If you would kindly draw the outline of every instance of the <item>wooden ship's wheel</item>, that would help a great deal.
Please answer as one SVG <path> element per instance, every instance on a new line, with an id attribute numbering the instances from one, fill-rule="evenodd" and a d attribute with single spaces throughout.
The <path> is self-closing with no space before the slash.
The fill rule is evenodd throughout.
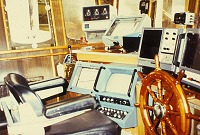
<path id="1" fill-rule="evenodd" d="M 190 133 L 190 129 L 191 125 L 190 124 L 191 118 L 198 120 L 199 120 L 199 117 L 195 116 L 190 113 L 190 110 L 189 105 L 183 90 L 181 86 L 180 82 L 184 74 L 184 71 L 180 71 L 178 76 L 176 79 L 172 76 L 166 72 L 160 69 L 159 63 L 158 56 L 155 56 L 156 66 L 155 70 L 146 76 L 145 76 L 140 72 L 138 72 L 138 74 L 141 79 L 142 83 L 139 100 L 140 104 L 135 104 L 135 106 L 140 108 L 141 115 L 147 134 L 154 135 L 160 134 L 165 135 L 187 135 Z"/>

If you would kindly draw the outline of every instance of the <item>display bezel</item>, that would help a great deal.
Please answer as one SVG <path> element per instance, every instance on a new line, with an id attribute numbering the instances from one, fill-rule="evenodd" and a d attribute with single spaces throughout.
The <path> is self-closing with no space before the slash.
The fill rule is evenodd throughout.
<path id="1" fill-rule="evenodd" d="M 189 55 L 191 56 L 188 56 L 187 52 L 189 48 L 190 50 L 189 46 L 191 44 L 188 44 L 188 42 L 190 39 L 188 37 L 189 34 L 194 34 L 192 35 L 197 34 L 198 34 L 198 40 L 197 47 L 199 48 L 198 50 L 200 51 L 200 31 L 197 29 L 187 29 L 186 33 L 184 46 L 183 51 L 182 60 L 181 58 L 179 69 L 182 70 L 188 71 L 192 73 L 200 74 L 200 68 L 200 67 L 198 67 L 199 69 L 199 70 L 191 67 L 191 66 L 195 66 L 193 65 L 186 66 L 185 63 L 185 61 L 184 60 L 189 58 L 185 58 L 187 57 L 191 57 L 194 53 L 197 54 L 199 54 L 197 57 L 196 55 L 196 59 L 198 56 L 200 56 L 200 54 L 198 53 L 197 52 L 192 53 L 192 51 Z M 194 61 L 194 60 L 195 59 L 191 60 Z M 197 61 L 199 61 L 198 58 Z M 192 50 L 195 51 L 197 50 Z M 200 66 L 200 65 L 197 65 L 199 66 Z"/>
<path id="2" fill-rule="evenodd" d="M 138 65 L 142 66 L 151 67 L 155 67 L 155 63 L 154 56 L 157 54 L 159 54 L 160 47 L 162 40 L 162 38 L 164 30 L 163 28 L 143 28 L 143 32 L 140 42 L 138 54 Z M 153 54 L 155 55 L 150 57 L 149 58 L 145 56 L 146 57 L 140 55 L 144 55 L 141 53 L 147 53 L 146 55 L 149 56 L 150 51 L 148 48 L 148 52 L 147 51 L 145 52 L 141 52 L 145 49 L 143 49 L 143 46 L 144 48 L 143 43 L 147 41 L 143 41 L 146 40 L 147 40 L 144 34 L 149 31 L 154 32 L 160 32 L 160 36 L 157 42 L 157 44 L 160 44 L 156 46 L 157 48 L 157 52 Z M 154 35 L 153 34 L 152 32 L 152 35 L 153 36 L 156 36 Z M 151 40 L 150 43 L 152 40 L 151 38 Z"/>

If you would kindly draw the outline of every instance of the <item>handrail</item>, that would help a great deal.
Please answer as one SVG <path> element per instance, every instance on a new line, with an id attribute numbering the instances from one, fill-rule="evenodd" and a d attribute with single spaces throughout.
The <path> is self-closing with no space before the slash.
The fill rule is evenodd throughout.
<path id="1" fill-rule="evenodd" d="M 0 51 L 0 55 L 5 54 L 21 53 L 25 52 L 29 52 L 42 51 L 49 50 L 62 49 L 66 49 L 69 47 L 67 46 L 56 46 L 52 47 L 48 47 L 38 48 L 34 48 L 19 50 L 14 50 Z"/>
<path id="2" fill-rule="evenodd" d="M 64 52 L 61 52 L 53 53 L 52 50 L 61 49 L 66 49 L 69 47 L 65 46 L 58 46 L 54 47 L 50 47 L 36 48 L 32 49 L 34 48 L 29 49 L 17 50 L 1 51 L 0 50 L 0 55 L 11 54 L 22 53 L 31 52 L 44 51 L 48 50 L 51 52 L 49 53 L 40 54 L 32 55 L 28 54 L 30 55 L 13 56 L 11 57 L 7 56 L 9 57 L 4 57 L 0 58 L 0 61 L 7 60 L 13 60 L 20 59 L 31 58 L 42 57 L 49 56 L 64 55 L 68 54 L 68 51 Z"/>
<path id="3" fill-rule="evenodd" d="M 52 53 L 37 55 L 33 55 L 23 56 L 9 57 L 4 58 L 0 58 L 0 61 L 5 60 L 13 60 L 20 59 L 33 58 L 41 57 L 50 56 L 63 55 L 65 55 L 69 53 L 67 52 L 63 52 L 61 53 Z"/>

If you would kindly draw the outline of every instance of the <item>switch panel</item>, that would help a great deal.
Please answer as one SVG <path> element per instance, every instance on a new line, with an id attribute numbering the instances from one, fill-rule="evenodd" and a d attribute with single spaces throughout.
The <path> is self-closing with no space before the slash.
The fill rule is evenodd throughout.
<path id="1" fill-rule="evenodd" d="M 110 19 L 110 16 L 109 12 L 110 14 L 110 9 L 109 5 L 103 5 L 101 6 L 84 7 L 83 10 L 83 21 L 87 21 L 102 20 L 106 20 Z"/>
<path id="2" fill-rule="evenodd" d="M 114 118 L 123 120 L 129 112 L 127 111 L 121 110 L 110 108 L 100 106 L 96 108 L 98 109 L 97 110 L 103 114 L 107 115 L 105 116 L 113 117 Z"/>
<path id="3" fill-rule="evenodd" d="M 162 40 L 160 47 L 160 53 L 159 58 L 160 56 L 160 61 L 163 63 L 171 64 L 173 59 L 173 56 L 177 40 L 178 36 L 182 31 L 182 29 L 169 28 L 165 28 L 167 29 L 164 29 Z"/>

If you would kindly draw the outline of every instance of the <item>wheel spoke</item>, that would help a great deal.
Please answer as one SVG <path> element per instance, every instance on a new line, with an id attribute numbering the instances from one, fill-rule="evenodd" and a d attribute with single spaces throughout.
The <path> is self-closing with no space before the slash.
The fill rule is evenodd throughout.
<path id="1" fill-rule="evenodd" d="M 172 98 L 173 97 L 173 93 L 171 91 L 169 94 L 165 96 L 165 99 L 164 104 L 168 104 Z"/>
<path id="2" fill-rule="evenodd" d="M 163 135 L 167 135 L 166 126 L 166 124 L 164 120 L 162 120 L 161 123 L 162 129 L 162 133 Z"/>
<path id="3" fill-rule="evenodd" d="M 178 133 L 174 125 L 169 118 L 170 117 L 166 117 L 165 120 L 166 120 L 166 124 L 168 124 L 171 130 L 172 130 L 175 135 L 178 135 Z"/>
<path id="4" fill-rule="evenodd" d="M 158 100 L 158 99 L 155 94 L 151 89 L 150 86 L 147 86 L 147 89 L 152 98 L 153 98 L 154 102 L 157 102 Z"/>
<path id="5" fill-rule="evenodd" d="M 162 89 L 161 80 L 157 80 L 158 84 L 157 86 L 158 90 L 158 99 L 161 100 L 163 99 L 162 94 Z"/>
<path id="6" fill-rule="evenodd" d="M 146 105 L 145 104 L 144 109 L 151 110 L 152 110 L 153 112 L 154 108 L 153 106 L 148 106 Z"/>
<path id="7" fill-rule="evenodd" d="M 176 111 L 170 110 L 169 109 L 168 114 L 178 116 L 180 116 L 180 113 Z"/>
<path id="8" fill-rule="evenodd" d="M 154 119 L 156 120 L 154 120 L 152 125 L 150 129 L 153 131 L 154 129 L 154 132 L 157 128 L 160 122 L 160 119 L 156 118 Z"/>

